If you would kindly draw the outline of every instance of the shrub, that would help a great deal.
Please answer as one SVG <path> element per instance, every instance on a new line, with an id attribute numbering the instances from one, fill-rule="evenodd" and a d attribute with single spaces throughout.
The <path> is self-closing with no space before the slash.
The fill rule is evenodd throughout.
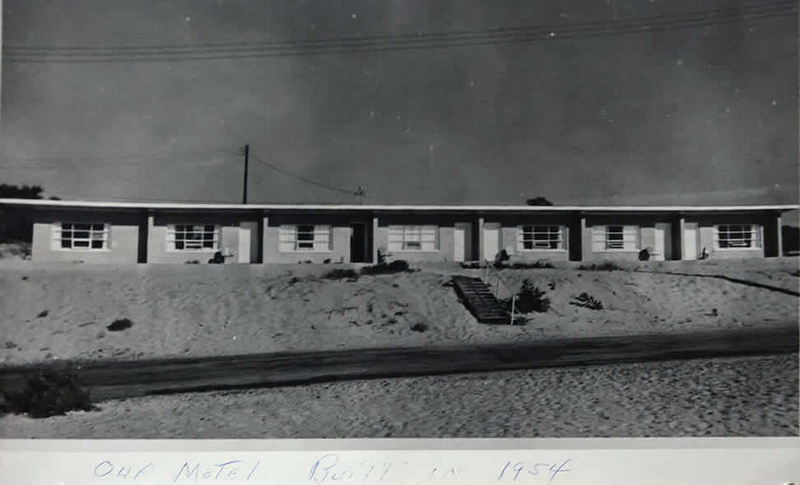
<path id="1" fill-rule="evenodd" d="M 428 328 L 427 324 L 421 323 L 416 323 L 410 327 L 412 331 L 419 332 L 425 332 Z"/>
<path id="2" fill-rule="evenodd" d="M 540 312 L 547 312 L 550 307 L 550 300 L 544 296 L 545 292 L 536 287 L 529 279 L 524 279 L 516 299 L 515 310 L 521 313 Z"/>
<path id="3" fill-rule="evenodd" d="M 534 262 L 517 262 L 512 264 L 510 268 L 517 269 L 540 269 L 555 268 L 550 262 L 542 260 L 538 260 Z"/>
<path id="4" fill-rule="evenodd" d="M 13 393 L 4 391 L 8 411 L 19 414 L 27 414 L 32 417 L 39 418 L 60 415 L 72 410 L 82 410 L 89 411 L 97 408 L 91 403 L 89 392 L 79 387 L 77 383 L 77 378 L 75 374 L 62 370 L 45 370 L 27 377 L 24 389 L 20 392 Z"/>
<path id="5" fill-rule="evenodd" d="M 130 319 L 125 318 L 121 319 L 114 320 L 110 325 L 106 326 L 109 331 L 121 331 L 132 327 L 133 323 Z"/>
<path id="6" fill-rule="evenodd" d="M 323 276 L 324 279 L 328 279 L 337 280 L 343 279 L 358 280 L 359 274 L 355 270 L 351 269 L 344 269 L 338 268 L 325 273 Z"/>
<path id="7" fill-rule="evenodd" d="M 602 302 L 585 292 L 584 292 L 579 295 L 573 299 L 570 303 L 573 305 L 586 308 L 593 310 L 601 310 L 604 308 Z"/>
<path id="8" fill-rule="evenodd" d="M 407 261 L 403 260 L 395 260 L 387 264 L 381 263 L 370 266 L 366 266 L 361 269 L 361 274 L 365 275 L 388 274 L 406 272 L 410 272 L 411 270 Z"/>
<path id="9" fill-rule="evenodd" d="M 593 271 L 605 271 L 624 270 L 624 268 L 618 264 L 611 261 L 605 261 L 599 264 L 594 263 L 589 265 L 581 265 L 577 267 L 578 270 Z"/>

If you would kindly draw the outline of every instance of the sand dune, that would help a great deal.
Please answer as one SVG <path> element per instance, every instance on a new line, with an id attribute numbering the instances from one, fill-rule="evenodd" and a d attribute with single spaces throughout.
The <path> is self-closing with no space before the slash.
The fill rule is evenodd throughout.
<path id="1" fill-rule="evenodd" d="M 124 266 L 34 263 L 19 261 L 0 262 L 0 359 L 5 364 L 67 359 L 130 359 L 171 356 L 193 356 L 293 350 L 315 350 L 383 346 L 524 341 L 564 337 L 580 337 L 797 324 L 799 299 L 790 295 L 728 281 L 704 277 L 660 274 L 665 271 L 730 275 L 788 289 L 797 289 L 797 259 L 773 260 L 683 263 L 674 262 L 632 266 L 630 271 L 601 272 L 576 270 L 574 265 L 551 269 L 503 270 L 501 276 L 515 286 L 527 277 L 546 292 L 552 303 L 550 312 L 534 315 L 523 326 L 490 326 L 478 324 L 460 303 L 448 282 L 452 273 L 478 274 L 480 270 L 465 270 L 453 265 L 427 265 L 412 273 L 361 277 L 356 281 L 324 279 L 323 274 L 340 265 L 241 266 L 235 265 L 134 265 Z M 605 310 L 595 311 L 570 305 L 573 296 L 586 291 L 603 302 Z M 134 326 L 116 333 L 106 328 L 114 319 L 129 318 Z M 411 329 L 422 322 L 426 330 Z"/>

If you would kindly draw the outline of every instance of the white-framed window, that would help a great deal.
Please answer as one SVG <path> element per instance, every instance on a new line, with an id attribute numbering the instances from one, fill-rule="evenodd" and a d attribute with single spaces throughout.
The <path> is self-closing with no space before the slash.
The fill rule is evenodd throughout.
<path id="1" fill-rule="evenodd" d="M 640 230 L 639 226 L 629 225 L 606 225 L 604 226 L 593 226 L 592 237 L 592 243 L 593 251 L 601 252 L 606 251 L 639 251 L 639 238 Z"/>
<path id="2" fill-rule="evenodd" d="M 180 251 L 203 251 L 207 252 L 219 249 L 220 231 L 219 226 L 212 224 L 175 224 L 168 226 L 167 235 L 167 242 L 169 250 Z"/>
<path id="3" fill-rule="evenodd" d="M 438 227 L 433 225 L 395 225 L 389 227 L 388 242 L 387 249 L 390 251 L 436 251 L 438 247 Z"/>
<path id="4" fill-rule="evenodd" d="M 109 249 L 109 244 L 110 224 L 106 223 L 85 223 L 64 222 L 54 224 L 54 247 L 58 249 L 69 250 L 100 251 Z"/>
<path id="5" fill-rule="evenodd" d="M 564 250 L 565 246 L 563 226 L 555 225 L 523 225 L 518 227 L 518 251 L 553 250 Z"/>
<path id="6" fill-rule="evenodd" d="M 279 229 L 279 248 L 280 252 L 310 251 L 313 252 L 327 252 L 332 250 L 332 229 L 330 225 L 281 225 Z"/>
<path id="7" fill-rule="evenodd" d="M 716 249 L 756 249 L 762 247 L 762 226 L 751 224 L 726 224 L 715 226 L 715 243 Z"/>

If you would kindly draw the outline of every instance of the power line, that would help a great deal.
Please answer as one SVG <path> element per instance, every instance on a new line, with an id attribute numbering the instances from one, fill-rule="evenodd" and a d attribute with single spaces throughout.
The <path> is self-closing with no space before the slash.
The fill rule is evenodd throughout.
<path id="1" fill-rule="evenodd" d="M 142 168 L 139 164 L 132 162 L 154 162 L 174 164 L 196 164 L 198 160 L 207 161 L 215 159 L 210 157 L 197 158 L 196 155 L 208 155 L 212 154 L 225 155 L 233 155 L 233 150 L 216 149 L 212 150 L 174 152 L 164 156 L 155 157 L 144 155 L 131 155 L 87 156 L 68 156 L 26 157 L 9 157 L 2 160 L 7 164 L 0 165 L 0 169 L 35 170 L 44 169 L 95 168 Z M 30 163 L 39 161 L 57 163 L 57 164 L 30 166 Z M 178 160 L 174 158 L 187 156 L 196 157 L 192 160 Z M 25 165 L 13 165 L 6 162 L 21 162 Z M 108 163 L 121 161 L 124 163 Z M 81 167 L 73 167 L 79 163 Z"/>
<path id="2" fill-rule="evenodd" d="M 794 3 L 779 2 L 670 15 L 663 15 L 619 20 L 566 24 L 553 27 L 540 26 L 411 35 L 407 34 L 364 37 L 347 37 L 312 40 L 253 43 L 205 44 L 191 46 L 169 46 L 68 47 L 6 46 L 6 59 L 16 62 L 43 62 L 76 63 L 198 60 L 227 59 L 249 57 L 271 57 L 312 55 L 333 52 L 375 52 L 395 50 L 487 45 L 505 43 L 618 35 L 717 25 L 726 23 L 788 15 L 797 9 Z"/>
<path id="3" fill-rule="evenodd" d="M 357 191 L 337 187 L 314 180 L 294 173 L 270 163 L 264 160 L 257 155 L 251 152 L 250 157 L 254 160 L 280 173 L 306 183 L 330 190 L 349 195 L 353 195 Z"/>

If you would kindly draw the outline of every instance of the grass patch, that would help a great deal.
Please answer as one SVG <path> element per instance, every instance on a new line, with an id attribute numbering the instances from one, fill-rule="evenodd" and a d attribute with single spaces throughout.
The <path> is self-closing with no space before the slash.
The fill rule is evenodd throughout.
<path id="1" fill-rule="evenodd" d="M 340 280 L 345 279 L 353 281 L 357 280 L 359 276 L 358 272 L 352 269 L 346 269 L 338 268 L 327 272 L 321 277 L 324 279 L 336 280 Z"/>
<path id="2" fill-rule="evenodd" d="M 595 298 L 589 294 L 584 292 L 579 295 L 573 298 L 570 304 L 581 307 L 586 308 L 593 310 L 602 310 L 604 307 L 601 301 Z"/>
<path id="3" fill-rule="evenodd" d="M 121 319 L 114 320 L 110 325 L 106 326 L 109 331 L 121 331 L 132 327 L 133 323 L 130 319 L 125 318 Z"/>
<path id="4" fill-rule="evenodd" d="M 89 411 L 97 409 L 91 401 L 89 392 L 78 385 L 76 374 L 63 370 L 45 370 L 29 376 L 26 380 L 24 389 L 20 392 L 4 392 L 7 411 L 16 414 L 26 414 L 34 418 L 42 418 L 66 414 L 68 411 L 79 410 Z"/>
<path id="5" fill-rule="evenodd" d="M 368 275 L 391 274 L 407 272 L 411 272 L 408 262 L 404 260 L 395 260 L 387 264 L 385 263 L 363 267 L 361 270 L 361 275 Z"/>
<path id="6" fill-rule="evenodd" d="M 577 267 L 578 270 L 593 271 L 623 271 L 625 268 L 618 264 L 611 261 L 605 261 L 601 263 L 594 263 L 587 265 L 582 264 Z"/>

